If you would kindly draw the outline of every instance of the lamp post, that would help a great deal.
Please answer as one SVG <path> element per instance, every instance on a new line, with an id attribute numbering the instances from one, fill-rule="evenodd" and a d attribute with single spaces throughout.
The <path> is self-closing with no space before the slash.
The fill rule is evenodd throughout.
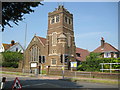
<path id="1" fill-rule="evenodd" d="M 23 64 L 22 67 L 23 65 L 22 69 L 23 74 L 24 72 L 24 65 L 25 61 L 24 63 L 25 59 L 25 54 L 26 44 L 27 32 L 27 22 L 21 21 L 26 24 L 25 29 L 25 34 L 24 47 L 24 56 Z"/>

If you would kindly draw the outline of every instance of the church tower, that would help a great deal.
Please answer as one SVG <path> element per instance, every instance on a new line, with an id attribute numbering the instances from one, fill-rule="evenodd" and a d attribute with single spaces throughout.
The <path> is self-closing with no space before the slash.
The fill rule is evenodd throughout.
<path id="1" fill-rule="evenodd" d="M 47 60 L 46 65 L 49 65 L 54 68 L 58 67 L 62 68 L 61 67 L 63 64 L 64 63 L 67 69 L 68 68 L 70 67 L 70 62 L 76 61 L 75 60 L 75 43 L 74 39 L 73 22 L 73 14 L 72 14 L 63 7 L 65 6 L 59 5 L 58 8 L 55 9 L 55 11 L 51 12 L 48 13 L 48 23 L 47 40 L 46 46 L 47 52 L 46 51 L 47 55 Z"/>

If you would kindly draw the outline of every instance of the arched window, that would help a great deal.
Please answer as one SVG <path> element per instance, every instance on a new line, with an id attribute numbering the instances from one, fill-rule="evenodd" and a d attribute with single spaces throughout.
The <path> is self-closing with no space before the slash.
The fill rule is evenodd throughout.
<path id="1" fill-rule="evenodd" d="M 52 17 L 51 19 L 51 23 L 52 25 L 55 21 L 54 17 Z"/>
<path id="2" fill-rule="evenodd" d="M 60 22 L 59 21 L 60 18 L 58 14 L 56 17 L 56 22 Z"/>
<path id="3" fill-rule="evenodd" d="M 71 44 L 71 37 L 69 32 L 67 36 L 68 41 L 68 45 L 70 48 Z"/>
<path id="4" fill-rule="evenodd" d="M 52 34 L 52 44 L 53 46 L 57 44 L 57 34 L 58 33 L 54 32 Z"/>
<path id="5" fill-rule="evenodd" d="M 34 45 L 30 48 L 29 52 L 30 52 L 29 56 L 30 54 L 30 61 L 38 61 L 39 59 L 39 53 L 40 55 L 39 51 L 40 53 L 40 49 L 37 45 Z"/>
<path id="6" fill-rule="evenodd" d="M 65 21 L 67 24 L 67 17 L 65 15 Z"/>

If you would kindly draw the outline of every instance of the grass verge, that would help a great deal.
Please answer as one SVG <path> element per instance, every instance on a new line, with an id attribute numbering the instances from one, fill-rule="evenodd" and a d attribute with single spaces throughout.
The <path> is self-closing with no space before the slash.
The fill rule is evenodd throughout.
<path id="1" fill-rule="evenodd" d="M 104 80 L 100 79 L 102 80 L 92 79 L 93 80 L 89 79 L 82 79 L 74 78 L 70 78 L 66 80 L 69 80 L 67 81 L 77 82 L 81 81 L 88 82 L 97 83 L 110 84 L 118 84 L 118 81 L 108 80 Z"/>
<path id="2" fill-rule="evenodd" d="M 15 72 L 7 72 L 1 71 L 0 74 L 5 74 L 16 75 L 20 75 L 24 76 L 25 75 L 29 75 L 25 73 Z"/>

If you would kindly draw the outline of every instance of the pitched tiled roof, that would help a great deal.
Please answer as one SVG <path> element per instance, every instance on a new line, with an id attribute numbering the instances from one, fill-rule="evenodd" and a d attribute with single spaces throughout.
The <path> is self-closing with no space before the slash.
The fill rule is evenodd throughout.
<path id="1" fill-rule="evenodd" d="M 2 44 L 5 50 L 9 49 L 11 45 L 12 44 L 6 44 L 4 43 Z"/>
<path id="2" fill-rule="evenodd" d="M 46 38 L 41 37 L 37 36 L 45 46 L 46 43 Z"/>
<path id="3" fill-rule="evenodd" d="M 5 50 L 7 50 L 12 46 L 13 46 L 12 44 L 8 44 L 2 43 L 3 46 Z M 15 42 L 14 46 L 15 44 L 16 44 Z"/>
<path id="4" fill-rule="evenodd" d="M 85 61 L 86 60 L 86 56 L 87 56 L 91 53 L 89 51 L 81 48 L 76 48 L 76 53 L 80 53 L 80 57 L 77 57 L 76 55 L 76 59 L 80 61 Z"/>
<path id="5" fill-rule="evenodd" d="M 118 50 L 114 47 L 111 45 L 107 43 L 104 43 L 104 49 L 100 48 L 102 47 L 100 46 L 93 51 L 94 52 L 109 52 L 114 51 L 115 52 L 119 52 L 119 50 Z"/>

